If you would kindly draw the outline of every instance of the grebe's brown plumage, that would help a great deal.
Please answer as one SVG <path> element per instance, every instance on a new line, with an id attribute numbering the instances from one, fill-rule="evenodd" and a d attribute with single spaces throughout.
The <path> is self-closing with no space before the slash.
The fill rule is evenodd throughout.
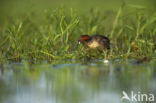
<path id="1" fill-rule="evenodd" d="M 80 37 L 79 42 L 83 43 L 85 45 L 89 48 L 96 48 L 101 51 L 105 50 L 110 49 L 110 40 L 106 37 L 105 36 L 96 34 L 96 35 L 91 36 L 87 35 L 83 35 Z"/>

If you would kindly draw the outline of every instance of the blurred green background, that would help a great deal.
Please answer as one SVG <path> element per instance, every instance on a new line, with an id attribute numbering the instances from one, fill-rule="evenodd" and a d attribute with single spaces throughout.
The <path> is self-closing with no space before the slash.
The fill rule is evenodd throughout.
<path id="1" fill-rule="evenodd" d="M 0 18 L 5 17 L 9 15 L 14 16 L 17 14 L 20 14 L 32 11 L 39 12 L 42 14 L 43 10 L 52 8 L 56 8 L 62 6 L 66 7 L 67 8 L 73 8 L 79 12 L 79 13 L 83 13 L 87 12 L 90 8 L 96 8 L 104 11 L 107 10 L 116 10 L 120 7 L 123 2 L 127 4 L 138 5 L 140 5 L 145 6 L 151 10 L 155 8 L 156 8 L 156 0 L 1 0 L 0 3 L 0 13 L 1 11 Z"/>
<path id="2" fill-rule="evenodd" d="M 86 13 L 92 8 L 96 8 L 101 11 L 107 11 L 111 10 L 113 11 L 117 11 L 119 7 L 123 4 L 130 5 L 134 5 L 143 6 L 147 8 L 146 10 L 148 10 L 152 12 L 155 10 L 156 6 L 156 0 L 0 0 L 0 27 L 6 20 L 8 23 L 8 17 L 12 19 L 22 15 L 22 16 L 26 14 L 26 13 L 35 12 L 35 14 L 40 14 L 37 16 L 41 16 L 45 13 L 42 13 L 46 10 L 52 10 L 58 8 L 63 7 L 67 9 L 73 8 L 77 13 L 82 13 L 80 14 Z"/>

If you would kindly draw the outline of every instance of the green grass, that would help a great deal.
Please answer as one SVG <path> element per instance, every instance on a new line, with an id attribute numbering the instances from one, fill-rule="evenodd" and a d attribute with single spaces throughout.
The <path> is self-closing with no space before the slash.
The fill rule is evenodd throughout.
<path id="1" fill-rule="evenodd" d="M 19 61 L 19 62 L 23 60 L 35 62 L 39 61 L 43 61 L 47 60 L 48 61 L 64 59 L 81 59 L 85 58 L 94 59 L 102 59 L 106 57 L 106 53 L 99 54 L 96 50 L 90 52 L 87 48 L 81 45 L 76 48 L 76 43 L 80 35 L 87 34 L 91 35 L 95 34 L 99 34 L 104 35 L 110 38 L 111 42 L 111 49 L 107 55 L 107 58 L 112 59 L 119 58 L 123 59 L 138 58 L 145 56 L 152 59 L 156 59 L 156 12 L 151 12 L 146 8 L 142 6 L 130 5 L 123 5 L 116 11 L 110 11 L 102 12 L 99 10 L 94 8 L 90 10 L 86 13 L 78 13 L 73 9 L 69 9 L 62 7 L 53 10 L 49 9 L 46 10 L 41 14 L 34 11 L 27 12 L 26 14 L 14 17 L 10 17 L 6 18 L 6 22 L 2 25 L 0 25 L 0 62 L 3 63 L 9 60 L 14 61 Z"/>

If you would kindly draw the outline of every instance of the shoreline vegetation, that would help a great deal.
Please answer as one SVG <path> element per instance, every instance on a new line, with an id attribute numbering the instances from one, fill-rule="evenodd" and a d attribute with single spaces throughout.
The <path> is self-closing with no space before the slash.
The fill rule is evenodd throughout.
<path id="1" fill-rule="evenodd" d="M 122 5 L 116 12 L 112 11 L 108 11 L 102 12 L 97 9 L 92 9 L 85 14 L 79 14 L 72 9 L 59 8 L 54 10 L 45 10 L 42 15 L 38 14 L 34 12 L 30 12 L 15 18 L 8 17 L 3 25 L 0 25 L 0 64 L 4 63 L 8 61 L 13 61 L 20 62 L 23 60 L 34 62 L 47 60 L 48 61 L 58 60 L 65 59 L 77 60 L 85 58 L 90 59 L 107 59 L 111 60 L 119 58 L 120 59 L 128 59 L 151 60 L 156 59 L 156 12 L 148 12 L 145 7 L 139 6 L 132 6 L 130 7 L 126 5 Z M 111 44 L 111 48 L 110 51 L 101 53 L 95 50 L 90 50 L 85 47 L 81 45 L 77 47 L 76 43 L 79 37 L 84 34 L 88 34 L 90 35 L 99 34 L 107 36 L 110 40 Z"/>

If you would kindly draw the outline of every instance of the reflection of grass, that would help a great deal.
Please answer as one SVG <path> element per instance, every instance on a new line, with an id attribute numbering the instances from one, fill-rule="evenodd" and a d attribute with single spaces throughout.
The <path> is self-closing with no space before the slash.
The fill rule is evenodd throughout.
<path id="1" fill-rule="evenodd" d="M 0 98 L 2 98 L 2 102 L 7 100 L 11 96 L 18 95 L 22 94 L 27 97 L 32 96 L 31 94 L 38 96 L 42 95 L 41 98 L 43 100 L 42 96 L 47 96 L 51 99 L 56 99 L 57 101 L 61 101 L 61 103 L 81 103 L 88 100 L 102 99 L 98 96 L 105 98 L 105 94 L 111 94 L 112 97 L 114 92 L 120 97 L 122 91 L 125 90 L 126 92 L 135 91 L 139 91 L 145 93 L 153 93 L 155 88 L 151 86 L 155 80 L 154 75 L 155 77 L 155 62 L 151 63 L 144 64 L 138 65 L 131 65 L 130 63 L 116 62 L 110 65 L 106 65 L 101 63 L 94 65 L 84 65 L 78 64 L 74 65 L 66 65 L 62 64 L 54 65 L 35 65 L 27 67 L 24 67 L 24 65 L 18 66 L 20 65 L 15 64 L 10 67 L 13 69 L 8 68 L 4 68 L 4 73 L 2 77 L 6 78 L 1 79 L 0 86 Z M 103 99 L 101 100 L 105 101 L 108 99 Z M 10 98 L 13 99 L 15 98 Z"/>
<path id="2" fill-rule="evenodd" d="M 98 33 L 108 36 L 110 38 L 112 46 L 109 56 L 110 59 L 117 58 L 134 58 L 142 56 L 146 56 L 152 58 L 156 58 L 156 51 L 154 46 L 156 38 L 156 14 L 154 13 L 151 14 L 146 12 L 146 8 L 139 6 L 130 6 L 133 7 L 133 10 L 128 10 L 127 6 L 124 6 L 119 9 L 117 13 L 111 11 L 103 13 L 95 9 L 91 9 L 88 13 L 79 15 L 75 13 L 72 9 L 70 11 L 64 8 L 57 9 L 53 11 L 47 10 L 40 16 L 40 14 L 34 12 L 30 12 L 23 16 L 16 17 L 16 19 L 8 18 L 6 23 L 0 29 L 0 35 L 1 33 L 0 42 L 0 55 L 1 61 L 12 60 L 20 61 L 21 59 L 33 61 L 42 60 L 67 59 L 79 59 L 84 58 L 90 56 L 83 46 L 76 48 L 75 44 L 79 36 L 86 33 L 90 35 Z M 98 54 L 91 58 L 104 58 L 106 54 Z"/>

